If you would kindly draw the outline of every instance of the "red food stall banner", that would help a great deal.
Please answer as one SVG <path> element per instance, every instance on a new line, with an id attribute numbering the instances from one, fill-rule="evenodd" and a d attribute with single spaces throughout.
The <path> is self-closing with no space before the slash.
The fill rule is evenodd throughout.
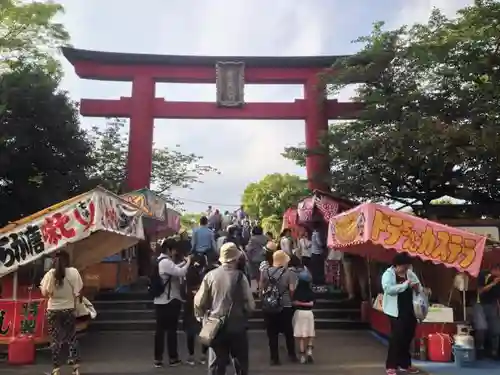
<path id="1" fill-rule="evenodd" d="M 46 307 L 46 300 L 42 299 L 36 299 L 38 300 L 22 301 L 0 301 L 0 342 L 8 338 L 22 334 L 31 335 L 37 338 L 43 337 Z"/>
<path id="2" fill-rule="evenodd" d="M 436 263 L 443 264 L 448 267 L 477 276 L 479 272 L 486 242 L 486 237 L 421 218 L 372 203 L 367 203 L 333 217 L 330 221 L 329 228 L 328 245 L 333 248 L 368 256 L 375 260 L 386 261 L 391 259 L 391 252 L 406 252 L 413 256 Z"/>

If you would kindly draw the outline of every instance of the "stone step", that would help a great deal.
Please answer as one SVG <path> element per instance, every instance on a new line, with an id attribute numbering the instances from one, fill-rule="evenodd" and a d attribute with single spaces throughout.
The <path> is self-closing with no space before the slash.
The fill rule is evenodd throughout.
<path id="1" fill-rule="evenodd" d="M 154 308 L 153 302 L 149 297 L 148 299 L 130 300 L 97 300 L 93 301 L 94 306 L 98 312 L 106 310 L 150 310 Z M 335 300 L 326 299 L 319 299 L 315 301 L 315 309 L 360 309 L 360 301 Z M 261 304 L 260 300 L 256 300 L 256 305 L 257 309 L 260 309 Z"/>
<path id="2" fill-rule="evenodd" d="M 147 292 L 143 291 L 133 291 L 123 292 L 109 291 L 105 291 L 96 295 L 93 301 L 128 301 L 147 300 L 151 300 L 151 298 Z M 315 293 L 316 299 L 329 300 L 346 300 L 347 294 L 342 291 L 336 290 L 323 293 Z M 257 298 L 256 292 L 254 295 Z"/>
<path id="3" fill-rule="evenodd" d="M 110 320 L 119 321 L 140 321 L 155 320 L 155 314 L 154 309 L 140 309 L 136 310 L 124 309 L 104 309 L 98 311 L 98 315 L 97 320 L 112 321 Z M 314 309 L 315 319 L 343 319 L 360 320 L 360 309 L 332 308 L 324 308 L 320 309 Z M 263 314 L 262 310 L 257 310 L 250 316 L 255 319 L 263 319 Z"/>
<path id="4" fill-rule="evenodd" d="M 89 328 L 92 331 L 155 331 L 155 320 L 98 320 L 93 321 Z M 358 320 L 340 319 L 316 319 L 315 324 L 315 328 L 319 330 L 363 330 L 368 329 L 368 325 Z M 253 318 L 249 320 L 249 330 L 265 330 L 264 320 Z M 179 322 L 179 330 L 182 330 L 182 322 Z"/>

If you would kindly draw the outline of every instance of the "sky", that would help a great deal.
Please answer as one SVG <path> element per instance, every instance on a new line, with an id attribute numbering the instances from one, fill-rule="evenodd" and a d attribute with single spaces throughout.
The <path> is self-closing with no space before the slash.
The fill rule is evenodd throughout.
<path id="1" fill-rule="evenodd" d="M 425 21 L 434 7 L 438 7 L 451 17 L 458 9 L 470 4 L 471 0 L 243 0 L 144 0 L 140 2 L 119 0 L 58 0 L 65 6 L 66 12 L 61 18 L 71 36 L 73 47 L 100 51 L 180 55 L 251 56 L 292 56 L 337 55 L 355 53 L 359 46 L 351 43 L 355 38 L 369 33 L 374 21 L 384 20 L 389 28 Z M 191 189 L 174 190 L 174 196 L 184 201 L 184 209 L 189 212 L 204 212 L 209 204 L 222 210 L 233 210 L 238 207 L 245 187 L 271 173 L 292 173 L 305 177 L 305 170 L 280 156 L 285 147 L 297 145 L 305 140 L 304 121 L 198 120 L 155 120 L 154 147 L 174 147 L 179 144 L 181 152 L 193 152 L 203 157 L 203 162 L 220 170 L 221 174 L 211 174 L 203 177 L 203 183 L 193 185 Z M 63 88 L 69 91 L 72 98 L 117 99 L 131 94 L 131 82 L 104 82 L 79 79 L 70 64 L 63 60 L 64 73 Z M 212 102 L 216 100 L 215 85 L 160 84 L 156 84 L 156 96 L 167 100 Z M 303 98 L 302 87 L 293 85 L 245 85 L 245 98 L 247 102 L 264 101 L 287 102 Z M 105 119 L 81 118 L 85 128 L 104 125 Z M 354 87 L 348 87 L 336 96 L 339 100 L 349 101 Z"/>

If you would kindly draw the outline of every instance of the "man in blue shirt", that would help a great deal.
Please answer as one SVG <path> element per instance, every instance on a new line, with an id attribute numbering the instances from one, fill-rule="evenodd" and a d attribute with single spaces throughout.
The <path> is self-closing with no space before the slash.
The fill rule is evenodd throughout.
<path id="1" fill-rule="evenodd" d="M 205 215 L 200 218 L 200 226 L 193 231 L 191 243 L 193 252 L 203 254 L 212 259 L 216 254 L 216 245 L 215 240 L 214 233 L 208 226 L 208 219 Z"/>

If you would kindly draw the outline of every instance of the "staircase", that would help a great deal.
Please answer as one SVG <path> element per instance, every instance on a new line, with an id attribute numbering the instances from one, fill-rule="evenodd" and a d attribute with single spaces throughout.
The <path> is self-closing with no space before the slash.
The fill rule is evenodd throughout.
<path id="1" fill-rule="evenodd" d="M 152 331 L 155 327 L 153 304 L 151 299 L 146 292 L 133 292 L 104 292 L 96 296 L 93 303 L 98 315 L 95 321 L 91 323 L 90 329 L 96 331 Z M 317 298 L 314 310 L 316 325 L 316 329 L 345 330 L 358 330 L 367 328 L 367 324 L 361 321 L 360 302 L 346 301 L 344 293 L 338 292 L 317 294 Z M 263 313 L 260 309 L 260 301 L 257 301 L 257 309 L 250 317 L 249 326 L 250 330 L 260 330 L 264 329 Z"/>

